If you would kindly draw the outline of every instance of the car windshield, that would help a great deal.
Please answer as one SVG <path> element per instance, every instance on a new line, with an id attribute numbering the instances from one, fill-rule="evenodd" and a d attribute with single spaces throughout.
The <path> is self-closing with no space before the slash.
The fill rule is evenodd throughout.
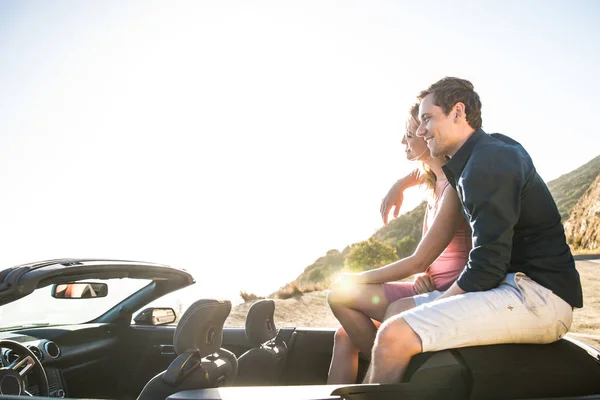
<path id="1" fill-rule="evenodd" d="M 76 324 L 87 322 L 101 315 L 121 301 L 151 282 L 147 279 L 126 279 L 90 280 L 88 279 L 84 282 L 102 282 L 108 285 L 107 297 L 100 297 L 73 299 L 55 298 L 51 296 L 52 286 L 47 286 L 36 290 L 27 296 L 0 307 L 0 330 L 16 329 L 33 326 Z"/>

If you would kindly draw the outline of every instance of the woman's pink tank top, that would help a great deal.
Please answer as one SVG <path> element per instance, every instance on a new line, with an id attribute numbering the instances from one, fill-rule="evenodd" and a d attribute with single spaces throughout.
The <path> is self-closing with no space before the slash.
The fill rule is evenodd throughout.
<path id="1" fill-rule="evenodd" d="M 469 253 L 472 246 L 471 231 L 469 226 L 465 220 L 463 220 L 450 243 L 440 255 L 429 267 L 425 272 L 433 278 L 436 290 L 445 291 L 453 284 L 463 270 L 468 260 Z M 424 220 L 424 233 L 427 232 L 438 212 L 438 203 L 449 184 L 448 181 L 433 203 L 428 203 Z"/>

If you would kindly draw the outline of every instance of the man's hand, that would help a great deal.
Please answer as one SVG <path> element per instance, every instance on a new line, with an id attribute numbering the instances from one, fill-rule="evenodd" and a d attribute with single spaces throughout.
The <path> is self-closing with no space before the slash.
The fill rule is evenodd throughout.
<path id="1" fill-rule="evenodd" d="M 414 283 L 414 289 L 417 294 L 421 294 L 431 292 L 435 290 L 434 282 L 430 275 L 426 274 L 420 274 L 415 278 Z"/>
<path id="2" fill-rule="evenodd" d="M 455 281 L 449 289 L 447 290 L 440 296 L 436 299 L 433 301 L 439 301 L 445 298 L 451 297 L 457 295 L 465 294 L 466 292 L 459 287 L 456 281 Z"/>
<path id="3" fill-rule="evenodd" d="M 381 204 L 380 211 L 383 221 L 384 225 L 388 225 L 388 215 L 392 208 L 394 207 L 393 218 L 397 218 L 401 207 L 403 202 L 403 192 L 405 188 L 403 182 L 400 180 L 394 184 L 383 199 Z"/>

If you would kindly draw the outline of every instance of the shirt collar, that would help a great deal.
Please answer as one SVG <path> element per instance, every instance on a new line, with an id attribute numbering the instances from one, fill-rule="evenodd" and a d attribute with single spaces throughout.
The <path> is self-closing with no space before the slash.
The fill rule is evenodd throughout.
<path id="1" fill-rule="evenodd" d="M 442 168 L 452 186 L 456 188 L 456 179 L 461 175 L 474 148 L 478 141 L 486 134 L 481 128 L 475 131 L 459 149 L 456 153 Z"/>

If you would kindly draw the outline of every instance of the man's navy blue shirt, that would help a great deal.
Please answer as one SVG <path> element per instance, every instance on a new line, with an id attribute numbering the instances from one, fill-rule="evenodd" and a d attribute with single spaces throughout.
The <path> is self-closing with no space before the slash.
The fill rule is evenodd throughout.
<path id="1" fill-rule="evenodd" d="M 522 272 L 541 285 L 549 289 L 574 307 L 583 307 L 581 283 L 570 249 L 567 244 L 559 211 L 546 185 L 537 172 L 529 155 L 519 143 L 508 137 L 500 134 L 487 134 L 481 129 L 475 132 L 443 167 L 450 184 L 457 190 L 465 217 L 471 226 L 473 245 L 467 265 L 457 281 L 458 287 L 467 292 L 488 290 L 498 286 L 507 273 Z"/>

